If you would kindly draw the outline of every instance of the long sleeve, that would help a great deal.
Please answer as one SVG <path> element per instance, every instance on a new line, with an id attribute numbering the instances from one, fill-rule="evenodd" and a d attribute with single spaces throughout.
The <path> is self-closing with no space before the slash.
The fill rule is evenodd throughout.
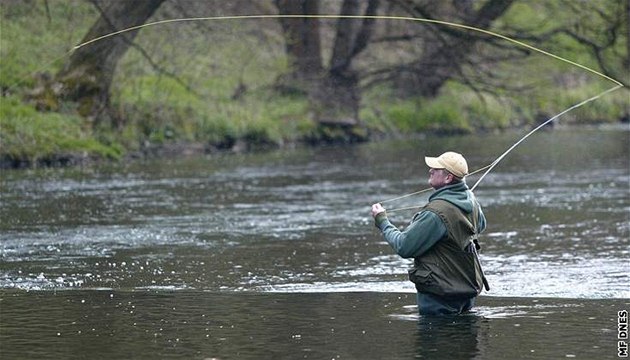
<path id="1" fill-rule="evenodd" d="M 381 230 L 385 240 L 395 250 L 397 254 L 404 258 L 410 258 L 420 256 L 432 247 L 438 241 L 446 235 L 447 230 L 439 216 L 430 211 L 422 211 L 415 216 L 413 220 L 405 230 L 401 231 L 390 222 L 386 216 L 377 216 L 376 221 L 377 227 Z"/>
<path id="2" fill-rule="evenodd" d="M 480 206 L 479 205 L 478 224 L 478 232 L 480 233 L 484 231 L 486 227 L 486 219 L 484 214 Z"/>

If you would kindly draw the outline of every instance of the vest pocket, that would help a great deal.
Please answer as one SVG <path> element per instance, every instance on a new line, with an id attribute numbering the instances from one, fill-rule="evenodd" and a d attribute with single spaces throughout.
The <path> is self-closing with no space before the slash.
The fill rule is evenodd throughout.
<path id="1" fill-rule="evenodd" d="M 408 271 L 409 276 L 409 280 L 414 283 L 418 283 L 425 284 L 433 283 L 435 282 L 432 277 L 432 271 L 426 269 L 415 267 Z"/>
<path id="2" fill-rule="evenodd" d="M 443 294 L 435 279 L 433 271 L 428 269 L 416 266 L 409 270 L 408 269 L 409 280 L 415 284 L 417 291 L 422 292 L 430 293 L 438 295 L 442 295 Z"/>
<path id="3" fill-rule="evenodd" d="M 414 283 L 418 292 L 428 293 L 442 297 L 463 299 L 464 298 L 471 298 L 479 294 L 483 285 L 480 271 L 476 271 L 475 254 L 463 252 L 452 253 L 449 257 L 444 257 L 436 256 L 437 264 L 424 262 L 416 265 L 408 271 L 410 281 Z"/>

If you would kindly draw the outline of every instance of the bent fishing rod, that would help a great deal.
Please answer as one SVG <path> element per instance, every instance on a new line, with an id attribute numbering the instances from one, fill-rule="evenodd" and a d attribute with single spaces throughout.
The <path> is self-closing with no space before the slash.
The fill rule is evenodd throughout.
<path id="1" fill-rule="evenodd" d="M 539 130 L 568 112 L 579 107 L 597 99 L 606 94 L 623 87 L 623 85 L 619 85 L 604 91 L 597 95 L 582 101 L 568 108 L 543 122 L 539 125 L 527 133 L 494 160 L 491 164 L 487 165 L 468 174 L 468 176 L 475 174 L 484 170 L 486 170 L 470 189 L 470 191 L 474 191 L 485 178 L 507 155 L 533 134 Z M 432 188 L 427 188 L 422 190 L 408 194 L 385 200 L 378 202 L 381 203 L 391 202 L 411 196 L 416 195 L 433 190 Z M 389 212 L 393 212 L 418 208 L 422 206 L 413 206 L 409 207 L 399 208 L 387 210 Z"/>
<path id="2" fill-rule="evenodd" d="M 480 33 L 498 38 L 524 48 L 537 52 L 594 74 L 615 84 L 615 86 L 597 95 L 580 102 L 570 107 L 545 121 L 529 132 L 520 139 L 499 156 L 490 164 L 473 172 L 469 175 L 486 170 L 471 188 L 473 192 L 486 177 L 507 155 L 538 130 L 566 113 L 597 99 L 624 86 L 621 82 L 596 70 L 515 39 L 489 30 L 476 27 L 442 20 L 400 16 L 368 15 L 336 15 L 322 14 L 318 15 L 306 14 L 272 14 L 270 15 L 247 15 L 203 17 L 179 18 L 169 19 L 147 23 L 112 32 L 81 43 L 72 48 L 69 53 L 98 41 L 130 31 L 138 30 L 147 27 L 174 23 L 196 21 L 209 21 L 255 19 L 308 18 L 333 19 L 372 19 L 414 21 L 449 27 L 453 27 Z M 430 188 L 416 192 L 379 202 L 381 203 L 389 202 L 428 191 L 433 189 Z M 404 209 L 394 209 L 389 211 L 398 211 Z"/>
<path id="3" fill-rule="evenodd" d="M 127 32 L 139 30 L 144 28 L 184 22 L 234 20 L 257 19 L 307 19 L 311 18 L 324 19 L 368 19 L 377 20 L 410 21 L 426 23 L 440 26 L 460 28 L 464 30 L 476 32 L 495 37 L 527 49 L 569 64 L 596 75 L 614 83 L 620 87 L 624 87 L 621 82 L 596 70 L 526 43 L 496 32 L 468 25 L 443 20 L 405 16 L 379 15 L 363 15 L 311 14 L 262 14 L 256 15 L 217 16 L 205 17 L 174 18 L 145 23 L 111 32 L 77 44 L 64 54 L 39 68 L 38 70 L 29 72 L 32 74 L 45 68 L 59 60 L 70 55 L 79 49 L 111 37 L 120 35 Z M 18 80 L 12 85 L 8 87 L 9 90 L 25 80 L 25 75 L 22 80 Z"/>
<path id="4" fill-rule="evenodd" d="M 542 54 L 572 65 L 614 83 L 615 86 L 579 103 L 572 106 L 545 121 L 529 132 L 488 165 L 472 172 L 468 175 L 487 169 L 472 187 L 470 191 L 474 191 L 485 178 L 507 155 L 530 136 L 544 126 L 570 111 L 625 86 L 621 82 L 598 71 L 578 63 L 507 36 L 488 30 L 468 25 L 433 19 L 399 16 L 369 15 L 331 15 L 323 14 L 319 15 L 305 14 L 272 14 L 270 15 L 247 15 L 203 17 L 179 18 L 169 19 L 147 23 L 112 32 L 81 43 L 73 47 L 65 56 L 69 55 L 81 48 L 110 37 L 119 35 L 123 33 L 153 26 L 184 22 L 199 21 L 239 20 L 248 19 L 314 18 L 329 19 L 374 19 L 422 22 L 442 26 L 453 27 L 480 33 L 501 39 L 516 45 Z M 430 188 L 383 201 L 379 203 L 389 202 L 428 191 L 433 189 Z M 393 209 L 389 212 L 398 211 L 404 209 Z"/>

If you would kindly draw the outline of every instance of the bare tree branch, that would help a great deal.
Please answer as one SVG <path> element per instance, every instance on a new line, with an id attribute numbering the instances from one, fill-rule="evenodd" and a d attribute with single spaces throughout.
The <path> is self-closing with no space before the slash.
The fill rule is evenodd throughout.
<path id="1" fill-rule="evenodd" d="M 188 84 L 174 73 L 165 69 L 152 59 L 152 57 L 148 54 L 146 50 L 136 43 L 128 38 L 125 34 L 121 34 L 125 42 L 131 47 L 137 50 L 149 63 L 154 70 L 158 73 L 166 76 L 174 80 L 189 92 L 199 98 L 202 98 L 202 96 L 191 88 Z M 101 16 L 112 28 L 116 28 L 112 21 L 101 7 L 96 0 L 91 0 L 92 4 L 96 7 L 99 12 Z"/>

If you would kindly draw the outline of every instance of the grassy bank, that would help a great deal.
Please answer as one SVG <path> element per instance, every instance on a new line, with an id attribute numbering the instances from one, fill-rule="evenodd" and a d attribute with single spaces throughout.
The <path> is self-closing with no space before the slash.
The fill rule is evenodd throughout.
<path id="1" fill-rule="evenodd" d="M 92 129 L 85 119 L 71 114 L 55 112 L 39 112 L 16 96 L 0 97 L 0 161 L 3 167 L 16 167 L 38 165 L 60 165 L 98 159 L 117 160 L 129 155 L 155 151 L 161 148 L 176 148 L 185 153 L 191 145 L 197 152 L 230 151 L 247 151 L 273 148 L 302 143 L 314 136 L 316 125 L 309 117 L 306 99 L 281 97 L 208 106 L 203 104 L 165 104 L 160 102 L 124 104 L 123 112 L 129 115 L 126 125 L 120 129 L 100 128 Z M 531 125 L 538 123 L 587 98 L 583 92 L 567 92 L 558 97 L 552 105 L 543 101 L 535 111 L 494 97 L 481 99 L 464 92 L 458 94 L 456 90 L 448 90 L 454 92 L 430 101 L 402 101 L 395 99 L 379 99 L 384 103 L 363 108 L 361 114 L 365 126 L 373 134 L 384 136 L 402 136 L 427 132 L 440 134 L 497 131 Z M 598 100 L 557 120 L 558 123 L 572 125 L 616 122 L 624 103 L 624 92 L 617 92 L 604 101 Z"/>
<path id="2" fill-rule="evenodd" d="M 216 22 L 210 32 L 200 32 L 197 24 L 181 24 L 143 29 L 135 41 L 143 51 L 130 50 L 118 67 L 111 91 L 112 112 L 121 120 L 116 129 L 75 115 L 73 104 L 62 104 L 53 111 L 40 112 L 27 100 L 29 92 L 38 86 L 39 79 L 52 76 L 62 67 L 70 49 L 78 43 L 98 14 L 88 2 L 69 1 L 49 3 L 48 12 L 42 2 L 32 6 L 15 0 L 1 6 L 2 14 L 0 81 L 0 158 L 4 166 L 71 163 L 85 159 L 120 159 L 126 156 L 176 144 L 184 149 L 191 143 L 200 151 L 232 150 L 236 151 L 269 148 L 312 141 L 320 135 L 304 96 L 281 96 L 274 89 L 276 78 L 288 71 L 283 41 L 274 22 Z M 477 93 L 455 82 L 448 83 L 435 99 L 399 99 L 392 90 L 381 86 L 364 91 L 360 114 L 366 133 L 382 136 L 398 136 L 423 132 L 454 133 L 499 130 L 535 124 L 610 87 L 610 83 L 542 57 L 531 57 L 516 63 L 508 63 L 495 70 L 508 84 L 529 89 L 510 92 L 499 90 L 493 95 Z M 628 112 L 627 90 L 620 90 L 579 109 L 560 119 L 562 123 L 575 124 L 617 121 Z"/>
<path id="3" fill-rule="evenodd" d="M 0 97 L 0 137 L 0 161 L 5 166 L 15 167 L 30 166 L 36 164 L 51 165 L 72 163 L 83 160 L 96 158 L 119 159 L 125 151 L 120 144 L 101 141 L 91 131 L 84 128 L 84 119 L 72 115 L 56 113 L 43 113 L 24 103 L 18 98 L 10 96 L 11 97 Z"/>

